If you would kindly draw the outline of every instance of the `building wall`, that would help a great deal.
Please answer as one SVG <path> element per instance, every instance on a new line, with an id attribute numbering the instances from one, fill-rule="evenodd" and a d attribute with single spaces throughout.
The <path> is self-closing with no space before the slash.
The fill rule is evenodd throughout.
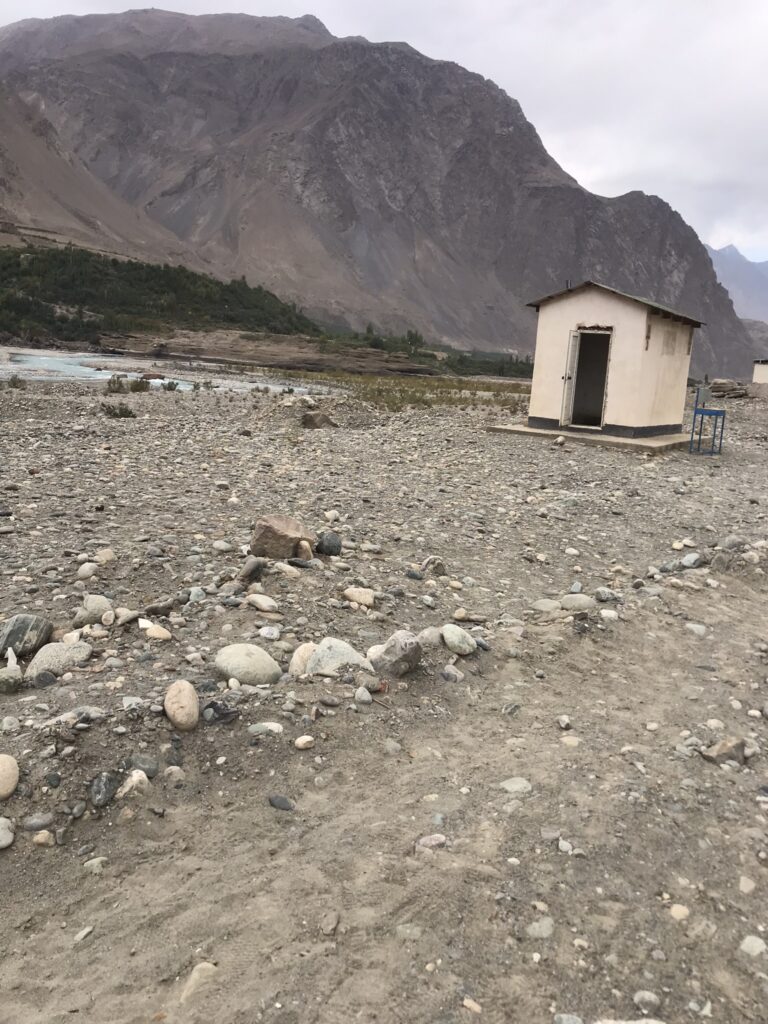
<path id="1" fill-rule="evenodd" d="M 768 383 L 768 363 L 753 363 L 753 383 L 763 384 Z"/>
<path id="2" fill-rule="evenodd" d="M 646 423 L 650 425 L 674 425 L 683 423 L 686 394 L 692 347 L 692 327 L 656 316 L 649 316 L 651 329 L 648 350 L 643 352 L 642 371 L 639 386 L 647 402 Z"/>
<path id="3" fill-rule="evenodd" d="M 688 351 L 690 328 L 648 314 L 648 310 L 640 304 L 596 288 L 589 288 L 546 303 L 540 308 L 529 414 L 531 419 L 560 422 L 569 338 L 572 331 L 594 328 L 612 328 L 604 424 L 633 428 L 673 425 L 682 423 L 690 355 Z M 650 320 L 650 335 L 646 351 L 646 333 Z"/>

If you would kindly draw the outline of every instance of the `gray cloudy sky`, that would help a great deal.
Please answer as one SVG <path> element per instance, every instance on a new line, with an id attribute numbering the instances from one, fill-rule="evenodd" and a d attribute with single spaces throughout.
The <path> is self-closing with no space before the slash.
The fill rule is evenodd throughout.
<path id="1" fill-rule="evenodd" d="M 202 13 L 238 10 L 253 14 L 317 15 L 335 35 L 363 35 L 372 40 L 403 39 L 431 57 L 453 60 L 494 80 L 519 101 L 555 158 L 584 185 L 600 194 L 614 195 L 634 189 L 657 193 L 679 210 L 705 240 L 718 247 L 733 241 L 750 258 L 768 259 L 768 0 L 470 0 L 178 0 L 166 0 L 163 9 Z M 0 0 L 0 25 L 26 17 L 118 11 L 131 6 L 125 2 L 70 0 Z"/>

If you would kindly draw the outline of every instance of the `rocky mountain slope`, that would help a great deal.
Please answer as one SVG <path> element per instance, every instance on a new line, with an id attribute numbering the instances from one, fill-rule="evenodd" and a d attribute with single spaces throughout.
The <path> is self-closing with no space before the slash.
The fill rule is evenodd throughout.
<path id="1" fill-rule="evenodd" d="M 732 244 L 718 250 L 706 246 L 719 280 L 728 290 L 738 314 L 743 318 L 755 320 L 768 321 L 768 261 L 758 262 L 750 261 Z"/>
<path id="2" fill-rule="evenodd" d="M 664 201 L 638 192 L 607 200 L 585 191 L 551 158 L 518 104 L 492 83 L 453 64 L 430 60 L 402 44 L 374 44 L 358 39 L 335 40 L 315 19 L 253 19 L 242 16 L 191 17 L 157 12 L 130 12 L 125 15 L 23 22 L 0 33 L 0 73 L 19 100 L 50 122 L 63 148 L 113 195 L 178 241 L 180 260 L 193 256 L 220 275 L 242 275 L 302 304 L 308 313 L 325 321 L 399 329 L 408 326 L 460 347 L 532 350 L 535 318 L 524 302 L 586 276 L 689 312 L 707 322 L 696 345 L 695 367 L 723 373 L 746 372 L 753 346 L 695 233 Z"/>

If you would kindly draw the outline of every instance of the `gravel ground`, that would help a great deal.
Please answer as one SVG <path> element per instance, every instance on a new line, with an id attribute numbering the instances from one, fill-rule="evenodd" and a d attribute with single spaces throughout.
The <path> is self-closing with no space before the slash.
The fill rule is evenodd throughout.
<path id="1" fill-rule="evenodd" d="M 85 385 L 38 385 L 0 391 L 0 631 L 15 614 L 36 615 L 54 628 L 36 664 L 0 670 L 0 789 L 17 764 L 20 779 L 0 805 L 0 1021 L 18 1024 L 72 1020 L 133 1024 L 151 1021 L 304 1024 L 493 1021 L 566 1024 L 645 1020 L 763 1022 L 768 994 L 768 893 L 766 594 L 768 405 L 752 400 L 731 403 L 723 457 L 653 456 L 484 432 L 501 414 L 490 409 L 382 413 L 349 395 L 316 399 L 340 428 L 303 430 L 304 397 L 233 393 L 152 393 L 121 396 L 137 418 L 109 419 L 100 411 L 104 395 Z M 364 654 L 400 629 L 420 636 L 421 664 L 406 673 L 341 669 L 335 677 L 288 673 L 297 646 L 334 636 Z M 296 517 L 310 534 L 337 533 L 343 551 L 294 566 L 273 558 L 251 582 L 241 577 L 254 522 L 273 514 Z M 276 683 L 232 681 L 215 656 L 234 643 L 258 644 L 280 665 Z M 194 684 L 199 724 L 182 732 L 162 710 L 167 689 L 179 678 Z M 472 637 L 467 656 L 448 649 L 451 622 Z M 74 666 L 74 644 L 88 646 Z"/>

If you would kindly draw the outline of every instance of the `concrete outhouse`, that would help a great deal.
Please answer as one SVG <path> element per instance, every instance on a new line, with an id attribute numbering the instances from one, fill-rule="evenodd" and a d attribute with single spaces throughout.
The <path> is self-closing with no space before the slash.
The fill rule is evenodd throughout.
<path id="1" fill-rule="evenodd" d="M 682 426 L 694 331 L 703 322 L 645 299 L 632 296 L 593 281 L 587 281 L 529 303 L 539 313 L 528 427 L 585 431 L 632 438 L 679 434 Z"/>
<path id="2" fill-rule="evenodd" d="M 753 375 L 752 382 L 756 384 L 768 384 L 768 359 L 760 359 L 753 362 Z"/>

